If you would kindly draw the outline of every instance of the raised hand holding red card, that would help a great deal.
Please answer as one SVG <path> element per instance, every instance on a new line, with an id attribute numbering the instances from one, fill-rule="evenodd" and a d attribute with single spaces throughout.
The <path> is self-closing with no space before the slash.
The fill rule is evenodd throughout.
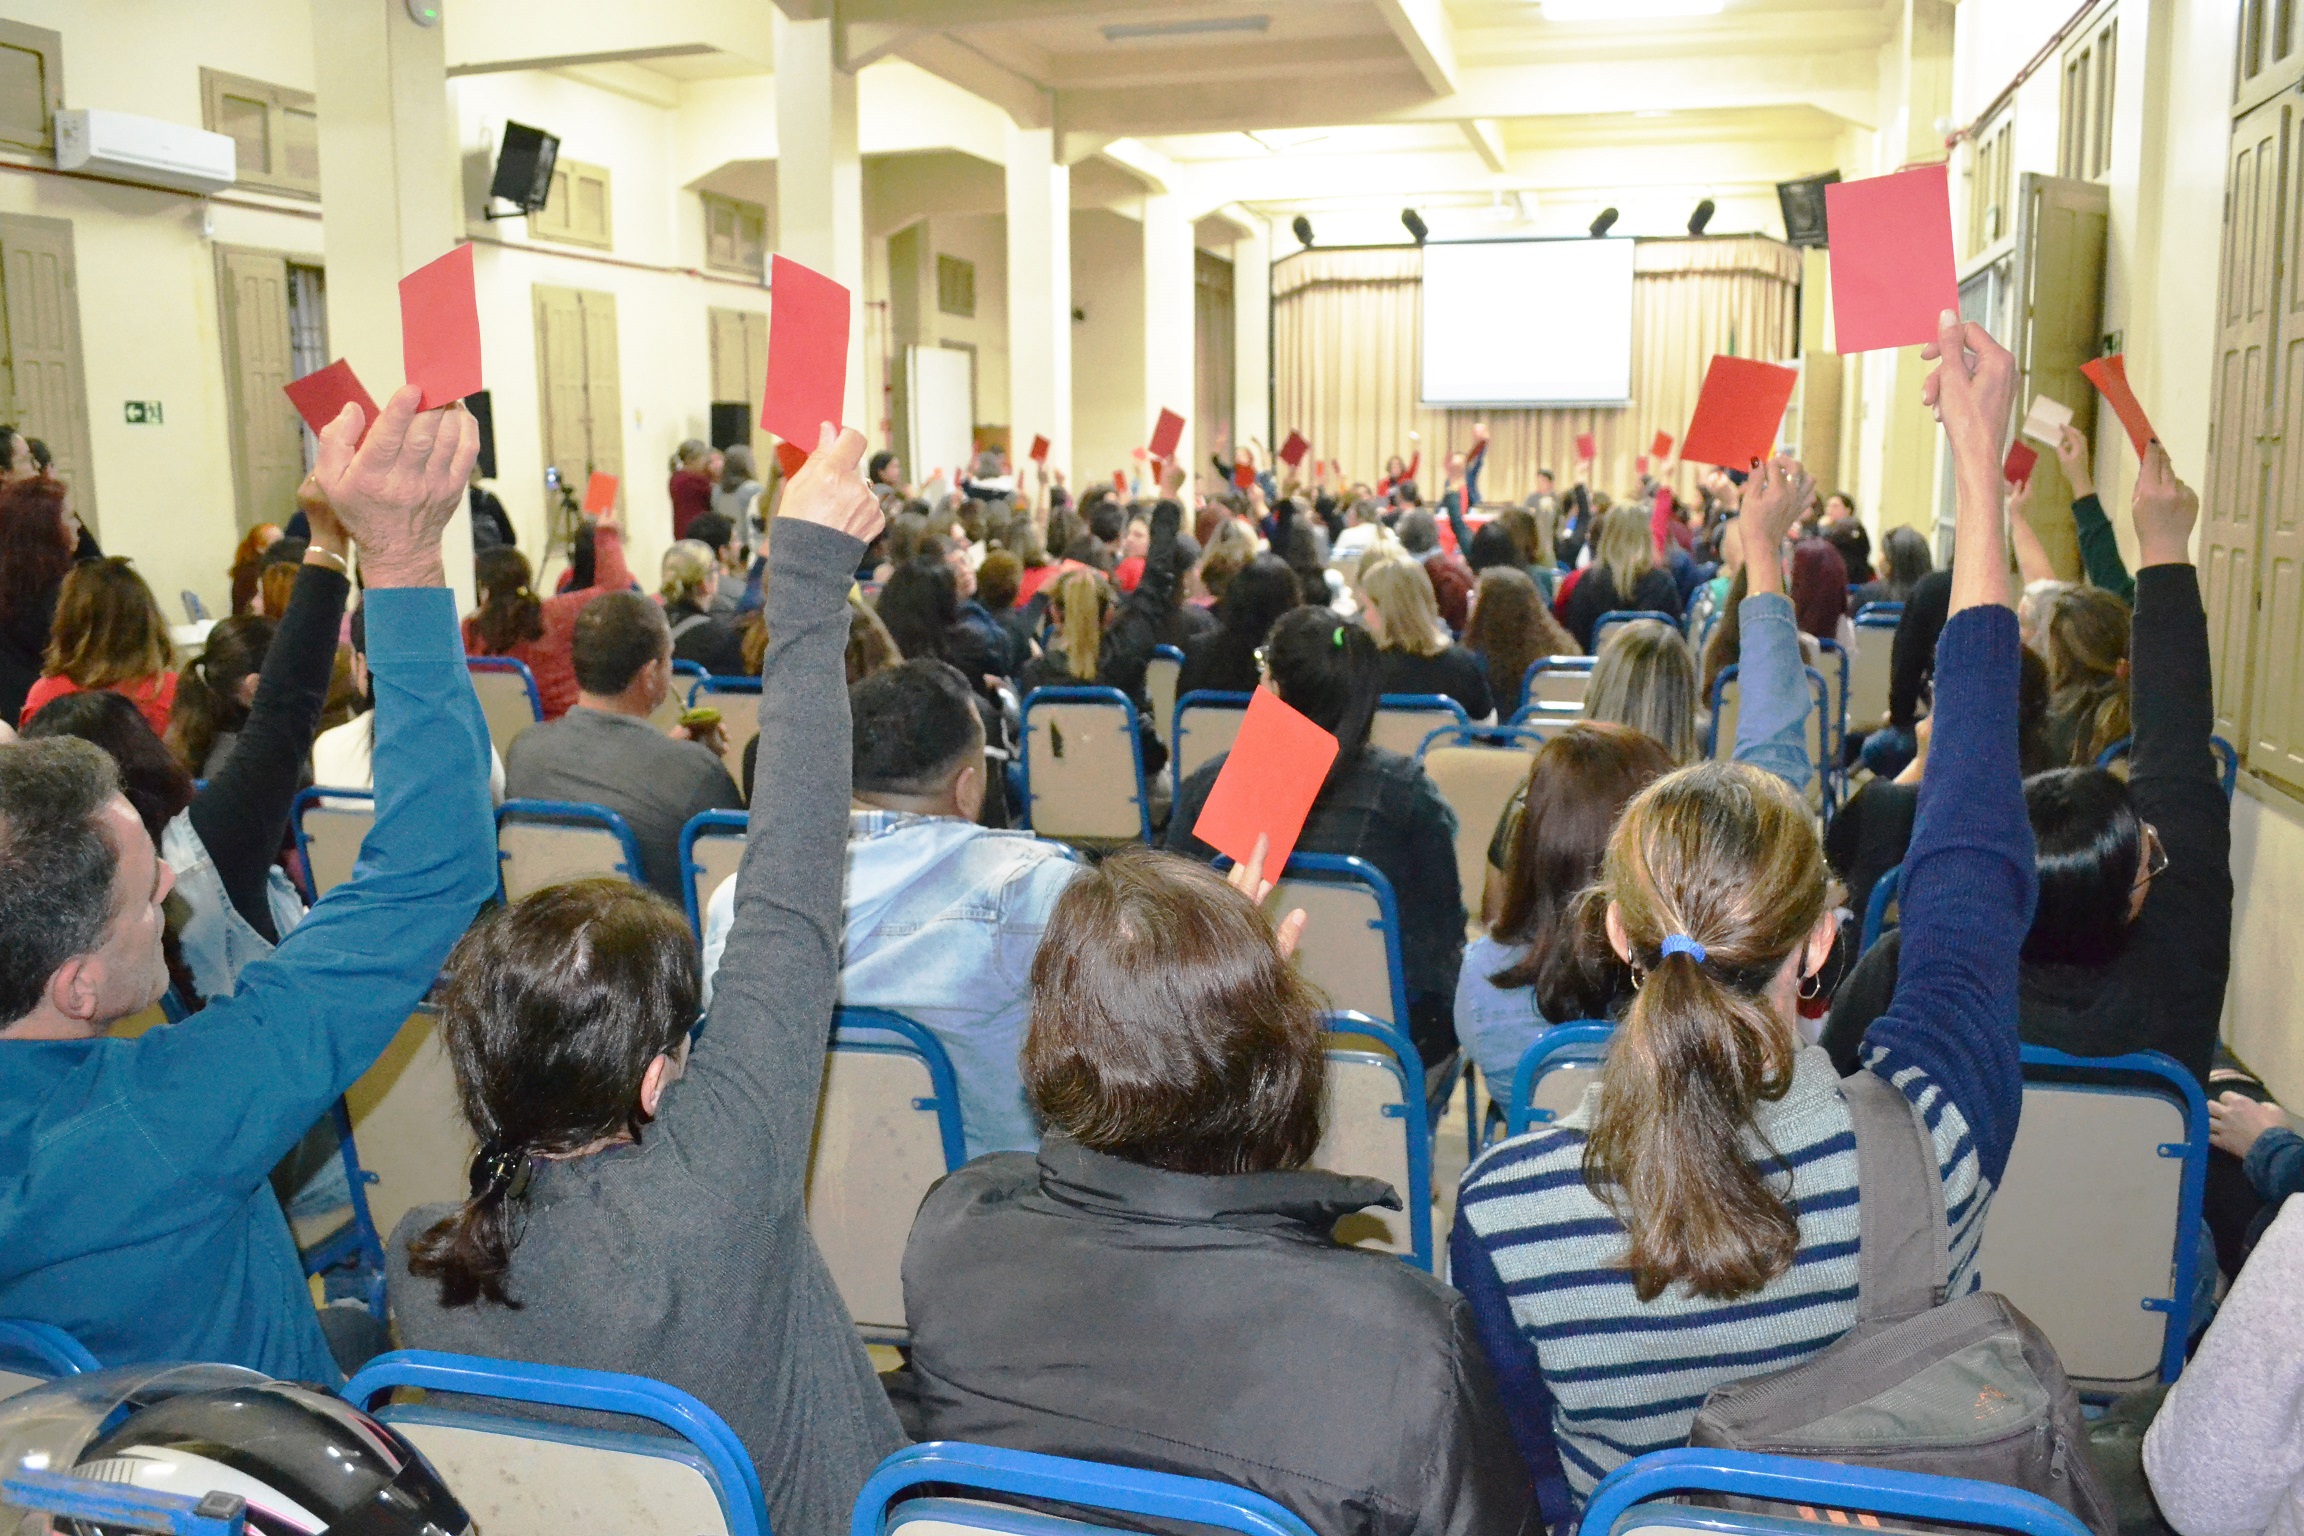
<path id="1" fill-rule="evenodd" d="M 1583 461 L 1596 459 L 1596 439 L 1595 434 L 1587 432 L 1577 434 L 1575 441 L 1575 449 L 1578 459 Z"/>
<path id="2" fill-rule="evenodd" d="M 1742 470 L 1773 453 L 1777 432 L 1799 377 L 1796 369 L 1729 356 L 1713 357 L 1693 417 L 1681 447 L 1681 459 Z"/>
<path id="3" fill-rule="evenodd" d="M 285 386 L 284 392 L 306 425 L 317 435 L 338 417 L 346 404 L 356 404 L 362 412 L 361 442 L 377 419 L 378 407 L 345 360 L 340 359 Z"/>
<path id="4" fill-rule="evenodd" d="M 582 508 L 585 513 L 596 517 L 611 510 L 614 506 L 620 482 L 617 476 L 594 471 L 589 477 Z"/>
<path id="5" fill-rule="evenodd" d="M 1149 443 L 1149 451 L 1153 457 L 1163 460 L 1172 459 L 1179 445 L 1185 422 L 1184 418 L 1170 409 L 1162 407 Z"/>
<path id="6" fill-rule="evenodd" d="M 1200 841 L 1237 861 L 1246 862 L 1256 851 L 1259 838 L 1269 841 L 1265 869 L 1273 877 L 1282 872 L 1340 746 L 1335 737 L 1264 688 L 1253 692 L 1238 734 L 1191 832 Z"/>
<path id="7" fill-rule="evenodd" d="M 1292 430 L 1278 453 L 1279 459 L 1293 470 L 1302 462 L 1309 450 L 1309 444 L 1301 432 Z"/>
<path id="8" fill-rule="evenodd" d="M 841 425 L 844 400 L 850 323 L 850 293 L 843 285 L 781 255 L 773 257 L 767 369 L 760 421 L 761 428 L 796 446 L 817 442 L 823 424 Z"/>
<path id="9" fill-rule="evenodd" d="M 2012 484 L 2025 484 L 2029 482 L 2038 459 L 2037 451 L 2021 440 L 2011 444 L 2003 465 L 2004 480 Z"/>
<path id="10" fill-rule="evenodd" d="M 478 392 L 483 386 L 480 333 L 475 290 L 472 246 L 464 244 L 399 281 L 405 381 L 421 389 L 420 410 L 434 410 Z"/>
<path id="11" fill-rule="evenodd" d="M 1044 435 L 1035 435 L 1029 453 L 1029 458 L 1036 463 L 1045 463 L 1051 448 L 1050 439 Z"/>
<path id="12" fill-rule="evenodd" d="M 1937 164 L 1858 181 L 1832 184 L 1825 188 L 1836 351 L 1846 354 L 1936 341 L 1940 314 L 1960 308 L 1950 209 L 1947 165 Z"/>
<path id="13" fill-rule="evenodd" d="M 1669 432 L 1658 431 L 1653 438 L 1650 451 L 1650 457 L 1661 463 L 1669 458 L 1674 441 L 1673 437 Z"/>

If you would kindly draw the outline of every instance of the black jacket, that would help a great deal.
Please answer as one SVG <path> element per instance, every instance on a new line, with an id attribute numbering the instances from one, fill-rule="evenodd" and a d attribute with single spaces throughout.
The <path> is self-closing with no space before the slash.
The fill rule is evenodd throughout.
<path id="1" fill-rule="evenodd" d="M 1569 596 L 1564 625 L 1586 654 L 1594 652 L 1593 635 L 1599 619 L 1611 611 L 1655 611 L 1678 617 L 1682 610 L 1681 591 L 1669 568 L 1655 565 L 1642 574 L 1629 597 L 1618 593 L 1606 567 L 1596 564 L 1586 570 Z"/>
<path id="2" fill-rule="evenodd" d="M 673 632 L 673 659 L 700 663 L 710 675 L 734 676 L 747 674 L 743 653 L 743 619 L 707 612 L 691 603 L 666 604 L 665 617 Z M 684 697 L 686 684 L 680 686 Z"/>
<path id="3" fill-rule="evenodd" d="M 1171 1173 L 1096 1153 L 1052 1132 L 1037 1153 L 990 1154 L 946 1178 L 921 1205 L 903 1261 L 906 1306 L 924 1438 L 971 1441 L 1213 1479 L 1263 1493 L 1300 1515 L 1321 1536 L 1509 1536 L 1536 1528 L 1530 1487 L 1465 1302 L 1453 1289 L 1393 1256 L 1335 1246 L 1329 1234 L 1340 1216 L 1398 1199 L 1383 1182 L 1313 1170 L 1215 1177 Z"/>

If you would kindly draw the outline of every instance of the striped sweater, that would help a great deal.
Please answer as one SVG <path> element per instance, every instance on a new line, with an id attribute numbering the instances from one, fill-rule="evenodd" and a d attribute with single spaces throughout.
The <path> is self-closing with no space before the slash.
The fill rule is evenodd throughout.
<path id="1" fill-rule="evenodd" d="M 1465 1176 L 1451 1245 L 1453 1281 L 1469 1300 L 1551 1522 L 1569 1512 L 1609 1470 L 1643 1452 L 1684 1443 L 1696 1410 L 1712 1388 L 1795 1365 L 1830 1344 L 1855 1323 L 1859 1221 L 1853 1127 L 1827 1054 L 1814 1047 L 1801 1052 L 1786 1096 L 1760 1106 L 1750 1152 L 1797 1215 L 1800 1242 L 1792 1268 L 1756 1293 L 1725 1302 L 1694 1297 L 1677 1284 L 1643 1305 L 1622 1266 L 1623 1228 L 1584 1183 L 1580 1164 L 1600 1088 L 1572 1115 L 1491 1149 Z M 1903 963 L 1894 1002 L 1866 1037 L 1865 1064 L 1905 1092 L 1932 1130 L 1951 1234 L 1946 1270 L 1956 1295 L 1980 1286 L 1975 1257 L 1993 1188 L 2004 1172 L 2022 1101 L 2016 1018 L 2018 954 L 2035 896 L 2031 844 L 2015 754 L 2017 627 L 2007 609 L 1969 609 L 1947 626 L 1939 648 L 1936 740 L 1903 879 Z M 1925 971 L 1912 965 L 1915 946 L 1928 956 Z"/>

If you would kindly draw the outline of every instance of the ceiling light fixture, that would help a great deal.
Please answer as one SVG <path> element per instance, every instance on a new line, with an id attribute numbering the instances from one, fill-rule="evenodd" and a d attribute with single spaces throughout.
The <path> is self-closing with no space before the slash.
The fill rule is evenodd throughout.
<path id="1" fill-rule="evenodd" d="M 1206 17 L 1163 22 L 1106 24 L 1100 30 L 1109 43 L 1195 35 L 1231 33 L 1265 33 L 1271 24 L 1269 14 Z"/>
<path id="2" fill-rule="evenodd" d="M 1546 20 L 1553 22 L 1627 21 L 1720 15 L 1726 0 L 1543 0 L 1542 9 Z"/>

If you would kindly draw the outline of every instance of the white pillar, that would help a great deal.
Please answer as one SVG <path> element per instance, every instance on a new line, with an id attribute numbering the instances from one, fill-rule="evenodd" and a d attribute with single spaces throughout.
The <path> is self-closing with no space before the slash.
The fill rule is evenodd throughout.
<path id="1" fill-rule="evenodd" d="M 329 341 L 380 402 L 404 381 L 398 279 L 451 250 L 462 228 L 454 126 L 447 91 L 443 29 L 418 26 L 401 0 L 313 0 L 313 35 L 326 41 L 315 53 Z M 444 567 L 462 610 L 476 605 L 469 513 L 461 506 L 444 536 Z"/>
<path id="2" fill-rule="evenodd" d="M 1053 130 L 1009 127 L 1006 196 L 1009 418 L 1015 467 L 1021 472 L 1035 434 L 1050 439 L 1049 466 L 1072 471 L 1072 312 L 1069 168 L 1056 159 Z"/>
<path id="3" fill-rule="evenodd" d="M 1142 430 L 1148 437 L 1161 409 L 1172 409 L 1187 419 L 1176 457 L 1187 469 L 1187 487 L 1194 483 L 1200 459 L 1196 447 L 1203 429 L 1195 416 L 1195 227 L 1182 198 L 1171 194 L 1148 194 L 1143 198 L 1145 418 Z"/>
<path id="4" fill-rule="evenodd" d="M 1271 235 L 1267 219 L 1249 211 L 1241 220 L 1252 233 L 1233 244 L 1234 364 L 1234 415 L 1238 439 L 1260 439 L 1267 448 L 1262 466 L 1284 481 L 1288 476 L 1273 460 L 1290 427 L 1271 420 L 1270 293 Z"/>
<path id="5" fill-rule="evenodd" d="M 842 283 L 852 295 L 844 424 L 869 434 L 875 418 L 868 408 L 863 363 L 862 295 L 864 279 L 864 248 L 856 77 L 836 67 L 831 20 L 791 21 L 780 7 L 771 11 L 776 62 L 776 102 L 778 138 L 777 247 L 782 254 Z"/>

